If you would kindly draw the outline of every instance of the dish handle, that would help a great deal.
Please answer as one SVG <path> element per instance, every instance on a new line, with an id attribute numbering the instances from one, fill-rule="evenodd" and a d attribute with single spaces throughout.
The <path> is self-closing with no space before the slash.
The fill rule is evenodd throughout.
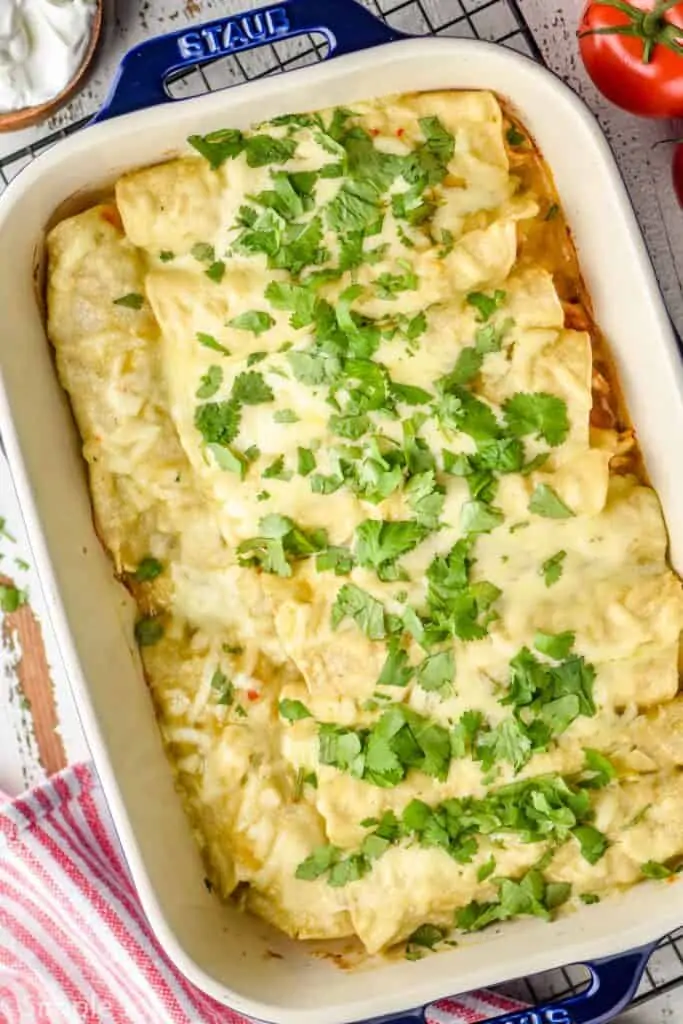
<path id="1" fill-rule="evenodd" d="M 353 52 L 404 38 L 403 34 L 391 28 L 354 0 L 281 0 L 280 3 L 250 10 L 231 16 L 192 26 L 145 41 L 128 51 L 122 59 L 107 97 L 92 123 L 168 102 L 177 102 L 166 91 L 166 80 L 172 73 L 199 66 L 213 60 L 309 33 L 321 33 L 329 45 L 327 58 Z"/>
<path id="2" fill-rule="evenodd" d="M 650 956 L 658 944 L 652 943 L 623 954 L 587 963 L 591 978 L 588 988 L 584 992 L 559 1001 L 505 1014 L 487 1020 L 486 1024 L 606 1024 L 626 1007 L 634 995 Z M 365 1024 L 425 1024 L 425 1007 L 375 1019 Z"/>

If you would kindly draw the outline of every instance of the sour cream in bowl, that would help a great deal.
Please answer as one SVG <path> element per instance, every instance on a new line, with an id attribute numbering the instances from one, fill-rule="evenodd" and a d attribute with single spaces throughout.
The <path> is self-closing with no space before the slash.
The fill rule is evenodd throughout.
<path id="1" fill-rule="evenodd" d="M 0 129 L 22 127 L 47 115 L 66 98 L 77 84 L 94 51 L 101 24 L 101 3 L 97 0 L 3 0 L 0 4 Z"/>

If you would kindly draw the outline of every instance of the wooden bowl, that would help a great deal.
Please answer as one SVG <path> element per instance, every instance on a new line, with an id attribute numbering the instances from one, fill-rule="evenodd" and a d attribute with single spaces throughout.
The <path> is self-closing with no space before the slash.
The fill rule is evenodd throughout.
<path id="1" fill-rule="evenodd" d="M 101 36 L 104 18 L 103 13 L 103 0 L 97 0 L 96 7 L 92 20 L 90 40 L 79 67 L 69 83 L 60 93 L 50 100 L 42 104 L 11 111 L 0 113 L 0 132 L 9 132 L 25 128 L 36 124 L 46 119 L 56 112 L 82 85 L 90 69 Z"/>

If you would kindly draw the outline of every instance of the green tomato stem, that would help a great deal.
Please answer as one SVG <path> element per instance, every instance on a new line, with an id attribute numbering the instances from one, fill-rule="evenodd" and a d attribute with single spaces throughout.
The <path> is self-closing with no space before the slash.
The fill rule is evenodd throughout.
<path id="1" fill-rule="evenodd" d="M 590 29 L 578 33 L 579 38 L 591 35 L 620 35 L 640 38 L 643 42 L 642 62 L 646 65 L 650 63 L 657 44 L 661 44 L 683 58 L 683 28 L 672 24 L 663 15 L 681 0 L 660 0 L 650 12 L 644 12 L 625 0 L 598 0 L 602 5 L 619 10 L 629 18 L 629 24 Z"/>

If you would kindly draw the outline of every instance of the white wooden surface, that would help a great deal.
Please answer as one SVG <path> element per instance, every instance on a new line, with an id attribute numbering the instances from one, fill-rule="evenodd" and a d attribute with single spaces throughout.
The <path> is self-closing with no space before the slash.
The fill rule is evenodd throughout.
<path id="1" fill-rule="evenodd" d="M 46 614 L 41 590 L 31 567 L 31 558 L 4 458 L 0 455 L 0 517 L 6 520 L 6 531 L 0 535 L 0 575 L 12 578 L 18 586 L 28 588 L 31 608 L 42 631 L 42 640 L 33 624 L 0 623 L 0 789 L 13 794 L 42 778 L 63 756 L 70 763 L 87 757 L 87 750 Z M 674 200 L 669 177 L 670 147 L 654 143 L 683 133 L 683 124 L 642 121 L 619 112 L 602 100 L 584 74 L 576 55 L 575 27 L 581 5 L 580 0 L 521 0 L 522 9 L 549 65 L 587 100 L 599 119 L 615 151 L 642 226 L 673 321 L 683 336 L 683 214 Z M 47 127 L 0 137 L 0 155 L 14 152 L 51 130 L 92 112 L 102 100 L 120 55 L 133 43 L 152 34 L 169 31 L 189 23 L 219 16 L 246 6 L 245 0 L 105 0 L 107 17 L 103 43 L 91 81 L 78 98 Z M 42 647 L 38 661 L 49 675 L 59 735 L 52 751 L 45 755 L 45 723 L 41 742 L 37 741 L 22 668 L 36 653 L 22 649 L 23 635 Z M 668 1024 L 683 1021 L 683 990 L 623 1016 L 624 1024 Z M 425 0 L 426 9 L 455 18 L 460 10 L 460 0 Z M 408 7 L 401 28 L 419 30 Z M 487 0 L 461 0 L 469 12 L 481 6 Z M 381 0 L 383 10 L 399 3 Z"/>

